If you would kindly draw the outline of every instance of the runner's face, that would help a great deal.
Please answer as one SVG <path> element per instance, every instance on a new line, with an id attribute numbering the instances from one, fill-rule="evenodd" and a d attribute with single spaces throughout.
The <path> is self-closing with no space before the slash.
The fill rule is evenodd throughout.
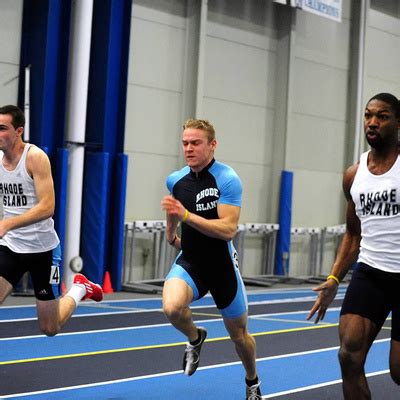
<path id="1" fill-rule="evenodd" d="M 0 150 L 6 150 L 12 146 L 20 135 L 22 134 L 23 128 L 19 128 L 15 129 L 11 122 L 12 122 L 12 116 L 8 114 L 0 114 Z"/>
<path id="2" fill-rule="evenodd" d="M 393 142 L 397 142 L 397 130 L 399 126 L 399 122 L 391 106 L 385 102 L 380 100 L 374 99 L 367 104 L 364 116 L 364 129 L 367 141 L 370 146 L 374 148 L 381 148 L 385 146 L 385 144 L 389 144 Z"/>
<path id="3" fill-rule="evenodd" d="M 203 168 L 207 166 L 212 159 L 214 155 L 214 151 L 216 146 L 216 140 L 214 139 L 209 143 L 207 136 L 207 132 L 201 129 L 191 128 L 184 129 L 182 142 L 185 160 L 188 166 L 195 172 L 200 172 Z"/>

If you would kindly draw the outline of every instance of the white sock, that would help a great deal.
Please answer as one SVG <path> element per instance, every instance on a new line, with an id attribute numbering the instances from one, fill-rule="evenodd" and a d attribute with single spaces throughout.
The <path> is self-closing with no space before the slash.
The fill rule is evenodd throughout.
<path id="1" fill-rule="evenodd" d="M 82 299 L 86 294 L 86 289 L 85 285 L 81 284 L 74 284 L 71 288 L 67 293 L 66 296 L 72 297 L 76 304 L 76 307 Z"/>

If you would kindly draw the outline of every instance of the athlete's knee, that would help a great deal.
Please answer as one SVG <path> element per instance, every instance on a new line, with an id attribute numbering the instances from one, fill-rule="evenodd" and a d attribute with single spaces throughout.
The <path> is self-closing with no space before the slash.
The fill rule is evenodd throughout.
<path id="1" fill-rule="evenodd" d="M 60 330 L 60 326 L 52 324 L 39 323 L 40 329 L 45 335 L 51 337 L 51 336 L 55 336 Z"/>
<path id="2" fill-rule="evenodd" d="M 11 290 L 10 291 L 6 290 L 2 291 L 0 291 L 0 305 L 2 305 L 6 299 L 10 294 Z"/>
<path id="3" fill-rule="evenodd" d="M 164 313 L 167 317 L 169 320 L 174 321 L 181 319 L 184 315 L 187 309 L 187 307 L 178 304 L 173 302 L 169 302 L 164 301 L 163 305 L 163 309 Z"/>
<path id="4" fill-rule="evenodd" d="M 0 305 L 3 304 L 6 299 L 11 293 L 13 289 L 13 286 L 6 280 L 1 275 L 0 278 Z"/>
<path id="5" fill-rule="evenodd" d="M 231 330 L 230 333 L 231 340 L 237 345 L 241 346 L 252 345 L 256 342 L 255 341 L 253 337 L 249 334 L 246 328 L 241 328 L 239 329 Z"/>
<path id="6" fill-rule="evenodd" d="M 363 368 L 365 361 L 365 356 L 363 353 L 352 348 L 351 347 L 341 346 L 338 355 L 339 360 L 341 368 L 344 372 Z"/>

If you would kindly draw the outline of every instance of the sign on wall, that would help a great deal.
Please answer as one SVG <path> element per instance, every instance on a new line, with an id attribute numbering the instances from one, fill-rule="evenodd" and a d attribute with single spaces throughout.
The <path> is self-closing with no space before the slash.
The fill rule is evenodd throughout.
<path id="1" fill-rule="evenodd" d="M 342 4 L 342 0 L 272 0 L 276 3 L 298 8 L 336 21 L 341 23 Z"/>
<path id="2" fill-rule="evenodd" d="M 342 0 L 303 0 L 301 1 L 297 1 L 297 6 L 302 9 L 309 12 L 340 22 L 341 22 L 342 4 Z"/>

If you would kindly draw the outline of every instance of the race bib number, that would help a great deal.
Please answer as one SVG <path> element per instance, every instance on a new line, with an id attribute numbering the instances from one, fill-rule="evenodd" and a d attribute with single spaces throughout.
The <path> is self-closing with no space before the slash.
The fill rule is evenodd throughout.
<path id="1" fill-rule="evenodd" d="M 50 279 L 49 283 L 52 285 L 61 283 L 60 282 L 60 275 L 59 266 L 54 265 L 50 267 L 52 268 L 51 269 Z"/>
<path id="2" fill-rule="evenodd" d="M 236 268 L 239 268 L 239 263 L 238 254 L 236 250 L 233 253 L 233 260 Z"/>

